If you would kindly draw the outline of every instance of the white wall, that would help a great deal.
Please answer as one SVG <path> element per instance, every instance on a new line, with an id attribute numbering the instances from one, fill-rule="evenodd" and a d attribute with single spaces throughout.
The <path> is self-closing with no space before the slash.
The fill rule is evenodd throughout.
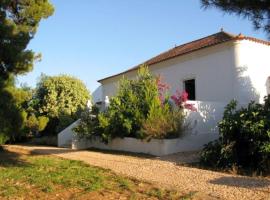
<path id="1" fill-rule="evenodd" d="M 194 78 L 196 79 L 196 100 L 201 101 L 221 102 L 228 103 L 231 99 L 236 99 L 242 104 L 246 104 L 252 100 L 263 102 L 263 97 L 267 95 L 267 87 L 270 83 L 266 81 L 270 75 L 270 62 L 268 57 L 270 54 L 270 46 L 248 40 L 240 40 L 238 41 L 233 41 L 207 48 L 182 56 L 150 66 L 150 71 L 156 75 L 162 75 L 164 79 L 171 87 L 170 93 L 174 93 L 178 89 L 183 90 L 183 81 L 187 79 Z M 103 81 L 103 101 L 105 96 L 112 96 L 116 93 L 119 79 L 123 77 L 122 75 Z M 134 78 L 136 75 L 136 70 L 128 73 L 125 76 L 129 78 Z"/>
<path id="2" fill-rule="evenodd" d="M 72 140 L 74 134 L 73 129 L 75 127 L 79 124 L 80 120 L 78 120 L 76 121 L 63 130 L 58 134 L 58 147 L 66 147 L 71 146 Z"/>
<path id="3" fill-rule="evenodd" d="M 217 123 L 221 120 L 225 105 L 234 98 L 233 93 L 233 77 L 235 65 L 235 47 L 234 42 L 228 42 L 222 44 L 207 48 L 179 57 L 150 66 L 150 70 L 153 74 L 162 76 L 165 82 L 171 86 L 170 93 L 171 95 L 177 90 L 183 91 L 183 81 L 191 78 L 195 78 L 196 90 L 196 102 L 194 102 L 198 108 L 198 112 L 194 112 L 190 113 L 187 119 L 191 121 L 192 135 L 203 135 L 208 138 L 207 142 L 212 139 L 216 139 L 218 134 Z M 123 76 L 119 76 L 103 81 L 103 98 L 106 96 L 112 96 L 116 94 L 119 79 Z M 133 71 L 126 74 L 126 78 L 134 78 L 137 72 Z M 212 137 L 209 137 L 208 134 L 212 134 Z"/>
<path id="4" fill-rule="evenodd" d="M 183 81 L 187 79 L 194 78 L 196 79 L 196 99 L 200 101 L 227 102 L 231 100 L 233 94 L 232 83 L 233 77 L 232 77 L 234 62 L 234 45 L 231 41 L 223 44 L 207 48 L 179 57 L 150 66 L 150 71 L 156 75 L 160 75 L 164 77 L 164 81 L 168 83 L 171 87 L 170 93 L 173 93 L 177 90 L 183 90 Z M 119 76 L 103 81 L 103 101 L 105 96 L 113 96 L 116 92 L 119 80 L 123 76 Z M 129 78 L 134 78 L 136 74 L 136 70 L 126 74 L 125 76 Z"/>
<path id="5" fill-rule="evenodd" d="M 102 92 L 102 86 L 101 85 L 97 87 L 92 93 L 93 102 L 96 103 L 102 101 L 103 97 L 103 92 L 102 94 L 103 90 Z"/>
<path id="6" fill-rule="evenodd" d="M 153 139 L 148 142 L 139 139 L 133 138 L 116 138 L 111 141 L 107 144 L 102 143 L 100 139 L 96 138 L 91 140 L 85 139 L 79 139 L 75 137 L 72 143 L 72 149 L 80 150 L 81 149 L 95 148 L 99 149 L 110 150 L 124 151 L 138 153 L 143 153 L 157 156 L 161 156 L 175 153 L 179 152 L 183 152 L 196 151 L 202 149 L 204 144 L 213 139 L 213 135 L 208 134 L 206 135 L 200 135 L 196 136 L 192 135 L 189 135 L 183 138 L 171 139 L 165 139 L 161 140 Z"/>
<path id="7" fill-rule="evenodd" d="M 254 42 L 247 40 L 241 40 L 236 43 L 235 52 L 235 56 L 236 70 L 234 76 L 234 95 L 238 101 L 243 103 L 247 103 L 251 100 L 260 101 L 258 102 L 263 102 L 263 98 L 267 95 L 267 81 L 270 74 L 270 60 L 268 56 L 270 56 L 270 46 Z"/>
<path id="8" fill-rule="evenodd" d="M 190 130 L 190 134 L 195 135 L 205 135 L 210 134 L 217 135 L 218 133 L 218 122 L 222 119 L 224 110 L 224 108 L 226 105 L 226 103 L 217 102 L 201 101 L 187 101 L 192 104 L 193 104 L 197 111 L 190 111 L 186 110 L 187 114 L 186 122 L 189 124 Z"/>

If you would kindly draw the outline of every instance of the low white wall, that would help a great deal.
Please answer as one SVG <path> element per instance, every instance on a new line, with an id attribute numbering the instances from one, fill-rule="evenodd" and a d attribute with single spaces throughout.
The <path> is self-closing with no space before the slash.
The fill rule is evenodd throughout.
<path id="1" fill-rule="evenodd" d="M 153 139 L 148 142 L 141 140 L 127 137 L 123 138 L 118 138 L 114 139 L 107 144 L 102 143 L 99 138 L 95 138 L 91 140 L 87 139 L 81 139 L 74 137 L 72 141 L 72 149 L 78 149 L 76 150 L 83 149 L 94 148 L 108 150 L 126 151 L 127 152 L 142 153 L 149 154 L 157 156 L 161 156 L 175 153 L 180 152 L 194 151 L 202 149 L 204 144 L 212 140 L 217 139 L 218 135 L 210 133 L 212 134 L 197 135 L 191 134 L 186 136 L 182 138 L 172 139 L 163 139 L 161 140 L 157 139 Z"/>
<path id="2" fill-rule="evenodd" d="M 229 103 L 221 102 L 200 101 L 188 101 L 188 103 L 190 103 L 194 105 L 194 106 L 197 110 L 196 112 L 188 111 L 187 109 L 187 116 L 186 121 L 189 125 L 190 129 L 190 132 L 195 135 L 202 135 L 211 133 L 216 134 L 218 133 L 218 122 L 222 119 L 225 106 Z"/>
<path id="3" fill-rule="evenodd" d="M 218 122 L 222 119 L 224 108 L 226 105 L 226 103 L 216 102 L 209 102 L 191 101 L 187 103 L 192 103 L 197 110 L 196 112 L 187 111 L 187 117 L 186 121 L 189 125 L 187 132 L 183 137 L 175 139 L 162 139 L 164 140 L 153 139 L 149 142 L 148 142 L 133 138 L 118 138 L 114 139 L 107 144 L 102 143 L 100 139 L 96 138 L 91 140 L 85 139 L 79 139 L 74 135 L 72 142 L 72 149 L 80 149 L 95 148 L 109 150 L 115 150 L 149 154 L 159 156 L 180 152 L 184 152 L 191 151 L 201 150 L 205 144 L 218 138 Z"/>
<path id="4" fill-rule="evenodd" d="M 142 153 L 150 154 L 158 156 L 170 154 L 178 152 L 193 151 L 202 149 L 203 145 L 209 142 L 218 138 L 218 122 L 222 119 L 224 108 L 227 103 L 217 102 L 212 102 L 190 101 L 195 106 L 197 110 L 196 112 L 186 111 L 187 113 L 186 123 L 190 124 L 186 134 L 182 138 L 172 139 L 162 139 L 164 140 L 153 139 L 149 142 L 148 142 L 133 138 L 118 138 L 114 139 L 110 142 L 107 145 L 101 142 L 99 138 L 96 138 L 92 140 L 84 139 L 78 139 L 72 129 L 79 124 L 79 120 L 75 122 L 58 134 L 58 147 L 65 147 L 71 145 L 72 149 L 80 149 L 95 148 L 111 150 L 127 151 L 131 152 Z"/>
<path id="5" fill-rule="evenodd" d="M 71 145 L 74 133 L 72 129 L 78 125 L 80 121 L 81 120 L 78 120 L 76 121 L 70 125 L 58 134 L 57 143 L 58 143 L 58 147 L 62 147 L 69 146 Z"/>

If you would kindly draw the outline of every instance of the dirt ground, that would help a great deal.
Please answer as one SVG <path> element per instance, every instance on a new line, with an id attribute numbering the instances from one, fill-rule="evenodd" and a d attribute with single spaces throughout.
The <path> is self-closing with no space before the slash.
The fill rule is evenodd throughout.
<path id="1" fill-rule="evenodd" d="M 173 188 L 185 192 L 195 191 L 199 194 L 203 194 L 207 196 L 207 198 L 198 197 L 198 199 L 206 199 L 210 198 L 217 199 L 239 199 L 270 200 L 270 178 L 264 178 L 241 176 L 217 172 L 183 166 L 176 164 L 170 156 L 168 159 L 165 157 L 158 158 L 152 157 L 142 157 L 120 154 L 116 154 L 108 152 L 84 151 L 75 151 L 68 149 L 50 147 L 28 146 L 5 146 L 11 151 L 18 151 L 18 150 L 30 153 L 52 155 L 68 159 L 83 161 L 93 166 L 101 167 L 129 177 L 150 182 L 166 188 Z"/>

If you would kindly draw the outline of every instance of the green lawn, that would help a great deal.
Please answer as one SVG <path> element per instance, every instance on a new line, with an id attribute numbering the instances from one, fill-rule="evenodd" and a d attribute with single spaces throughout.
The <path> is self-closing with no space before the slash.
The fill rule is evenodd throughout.
<path id="1" fill-rule="evenodd" d="M 37 156 L 21 155 L 8 152 L 0 151 L 0 199 L 84 199 L 118 199 L 121 197 L 128 199 L 192 199 L 193 193 L 184 194 L 177 191 L 170 191 L 165 189 L 159 188 L 152 184 L 139 181 L 116 175 L 111 171 L 93 167 L 78 161 L 67 160 L 49 156 Z"/>

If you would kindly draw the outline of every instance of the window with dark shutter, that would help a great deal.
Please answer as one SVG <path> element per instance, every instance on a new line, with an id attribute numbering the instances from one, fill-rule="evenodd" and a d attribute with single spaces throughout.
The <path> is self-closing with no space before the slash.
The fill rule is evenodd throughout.
<path id="1" fill-rule="evenodd" d="M 188 100 L 196 100 L 196 96 L 195 85 L 195 79 L 188 79 L 190 80 L 185 80 L 184 83 L 184 88 L 185 90 L 188 94 Z"/>

